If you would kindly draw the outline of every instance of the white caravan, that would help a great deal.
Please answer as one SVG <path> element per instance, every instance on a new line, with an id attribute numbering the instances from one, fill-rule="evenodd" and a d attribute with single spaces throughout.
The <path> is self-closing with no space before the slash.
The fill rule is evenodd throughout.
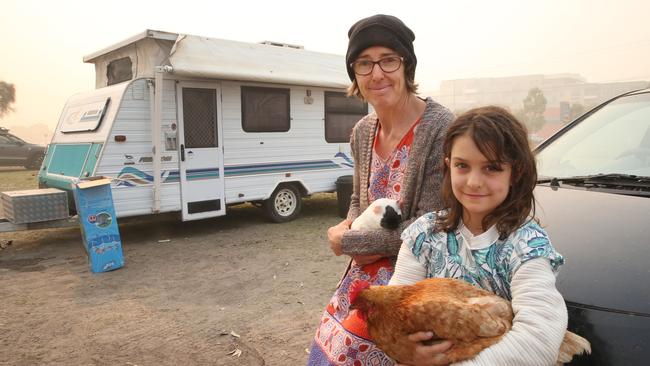
<path id="1" fill-rule="evenodd" d="M 352 125 L 368 112 L 368 104 L 344 95 L 349 82 L 342 56 L 308 51 L 299 46 L 266 42 L 255 44 L 149 30 L 86 57 L 84 61 L 96 65 L 96 90 L 72 96 L 65 105 L 39 174 L 39 186 L 70 190 L 78 179 L 91 176 L 105 176 L 113 178 L 112 188 L 117 217 L 123 217 L 181 210 L 183 221 L 225 215 L 227 205 L 250 202 L 262 207 L 273 221 L 287 221 L 296 217 L 301 207 L 301 197 L 314 193 L 335 191 L 338 177 L 352 174 L 353 165 L 348 142 Z"/>

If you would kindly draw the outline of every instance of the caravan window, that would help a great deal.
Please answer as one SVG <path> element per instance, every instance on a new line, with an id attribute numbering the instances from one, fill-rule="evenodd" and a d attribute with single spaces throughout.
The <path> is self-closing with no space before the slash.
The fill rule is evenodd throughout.
<path id="1" fill-rule="evenodd" d="M 82 105 L 70 106 L 66 109 L 61 130 L 62 133 L 83 132 L 88 132 L 97 130 L 105 116 L 110 105 L 111 98 L 109 97 L 104 100 L 91 102 Z"/>
<path id="2" fill-rule="evenodd" d="M 328 143 L 342 143 L 349 142 L 352 129 L 359 120 L 368 113 L 368 104 L 354 97 L 347 97 L 345 93 L 339 92 L 329 92 L 325 91 L 325 138 Z"/>
<path id="3" fill-rule="evenodd" d="M 290 130 L 290 112 L 289 101 L 290 93 L 289 89 L 277 88 L 241 86 L 241 93 L 242 119 L 242 127 L 245 132 L 285 132 Z"/>
<path id="4" fill-rule="evenodd" d="M 183 118 L 185 146 L 188 148 L 205 148 L 218 147 L 217 111 L 216 96 L 216 89 L 191 88 L 182 88 L 183 108 Z"/>
<path id="5" fill-rule="evenodd" d="M 132 79 L 132 63 L 130 57 L 125 57 L 110 62 L 107 67 L 107 86 L 130 80 Z"/>

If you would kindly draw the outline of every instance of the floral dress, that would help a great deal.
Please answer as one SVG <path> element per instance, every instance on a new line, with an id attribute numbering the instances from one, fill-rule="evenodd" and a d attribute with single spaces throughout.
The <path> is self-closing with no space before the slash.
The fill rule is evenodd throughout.
<path id="1" fill-rule="evenodd" d="M 326 307 L 318 327 L 307 364 L 309 366 L 330 366 L 334 365 L 357 366 L 389 366 L 394 364 L 374 343 L 368 334 L 366 323 L 355 310 L 349 311 L 349 289 L 351 284 L 358 280 L 366 280 L 372 285 L 387 285 L 393 272 L 392 264 L 388 258 L 383 258 L 375 262 L 362 266 L 353 263 Z M 400 201 L 402 184 L 414 135 L 419 119 L 404 136 L 391 155 L 383 159 L 373 150 L 371 169 L 368 190 L 368 195 L 370 202 L 380 198 L 391 198 Z M 380 124 L 376 132 L 374 146 L 376 146 L 380 128 Z"/>

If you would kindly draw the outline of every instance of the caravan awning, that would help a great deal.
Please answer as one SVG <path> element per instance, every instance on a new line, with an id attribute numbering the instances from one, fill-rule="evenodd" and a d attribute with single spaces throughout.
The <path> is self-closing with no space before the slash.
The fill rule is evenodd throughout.
<path id="1" fill-rule="evenodd" d="M 338 88 L 347 88 L 350 84 L 345 65 L 345 60 L 343 56 L 310 51 L 302 49 L 264 44 L 256 44 L 202 37 L 188 35 L 179 36 L 171 52 L 169 59 L 174 74 L 196 78 L 207 78 L 289 84 Z"/>

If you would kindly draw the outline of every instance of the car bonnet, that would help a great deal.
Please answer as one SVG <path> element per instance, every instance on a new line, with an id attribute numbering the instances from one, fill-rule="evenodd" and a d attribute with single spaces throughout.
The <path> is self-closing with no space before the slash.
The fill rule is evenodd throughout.
<path id="1" fill-rule="evenodd" d="M 567 302 L 572 302 L 600 309 L 650 315 L 650 198 L 638 197 L 591 191 L 566 186 L 559 188 L 538 185 L 535 194 L 537 201 L 537 215 L 555 247 L 566 259 L 557 278 L 557 286 Z"/>

